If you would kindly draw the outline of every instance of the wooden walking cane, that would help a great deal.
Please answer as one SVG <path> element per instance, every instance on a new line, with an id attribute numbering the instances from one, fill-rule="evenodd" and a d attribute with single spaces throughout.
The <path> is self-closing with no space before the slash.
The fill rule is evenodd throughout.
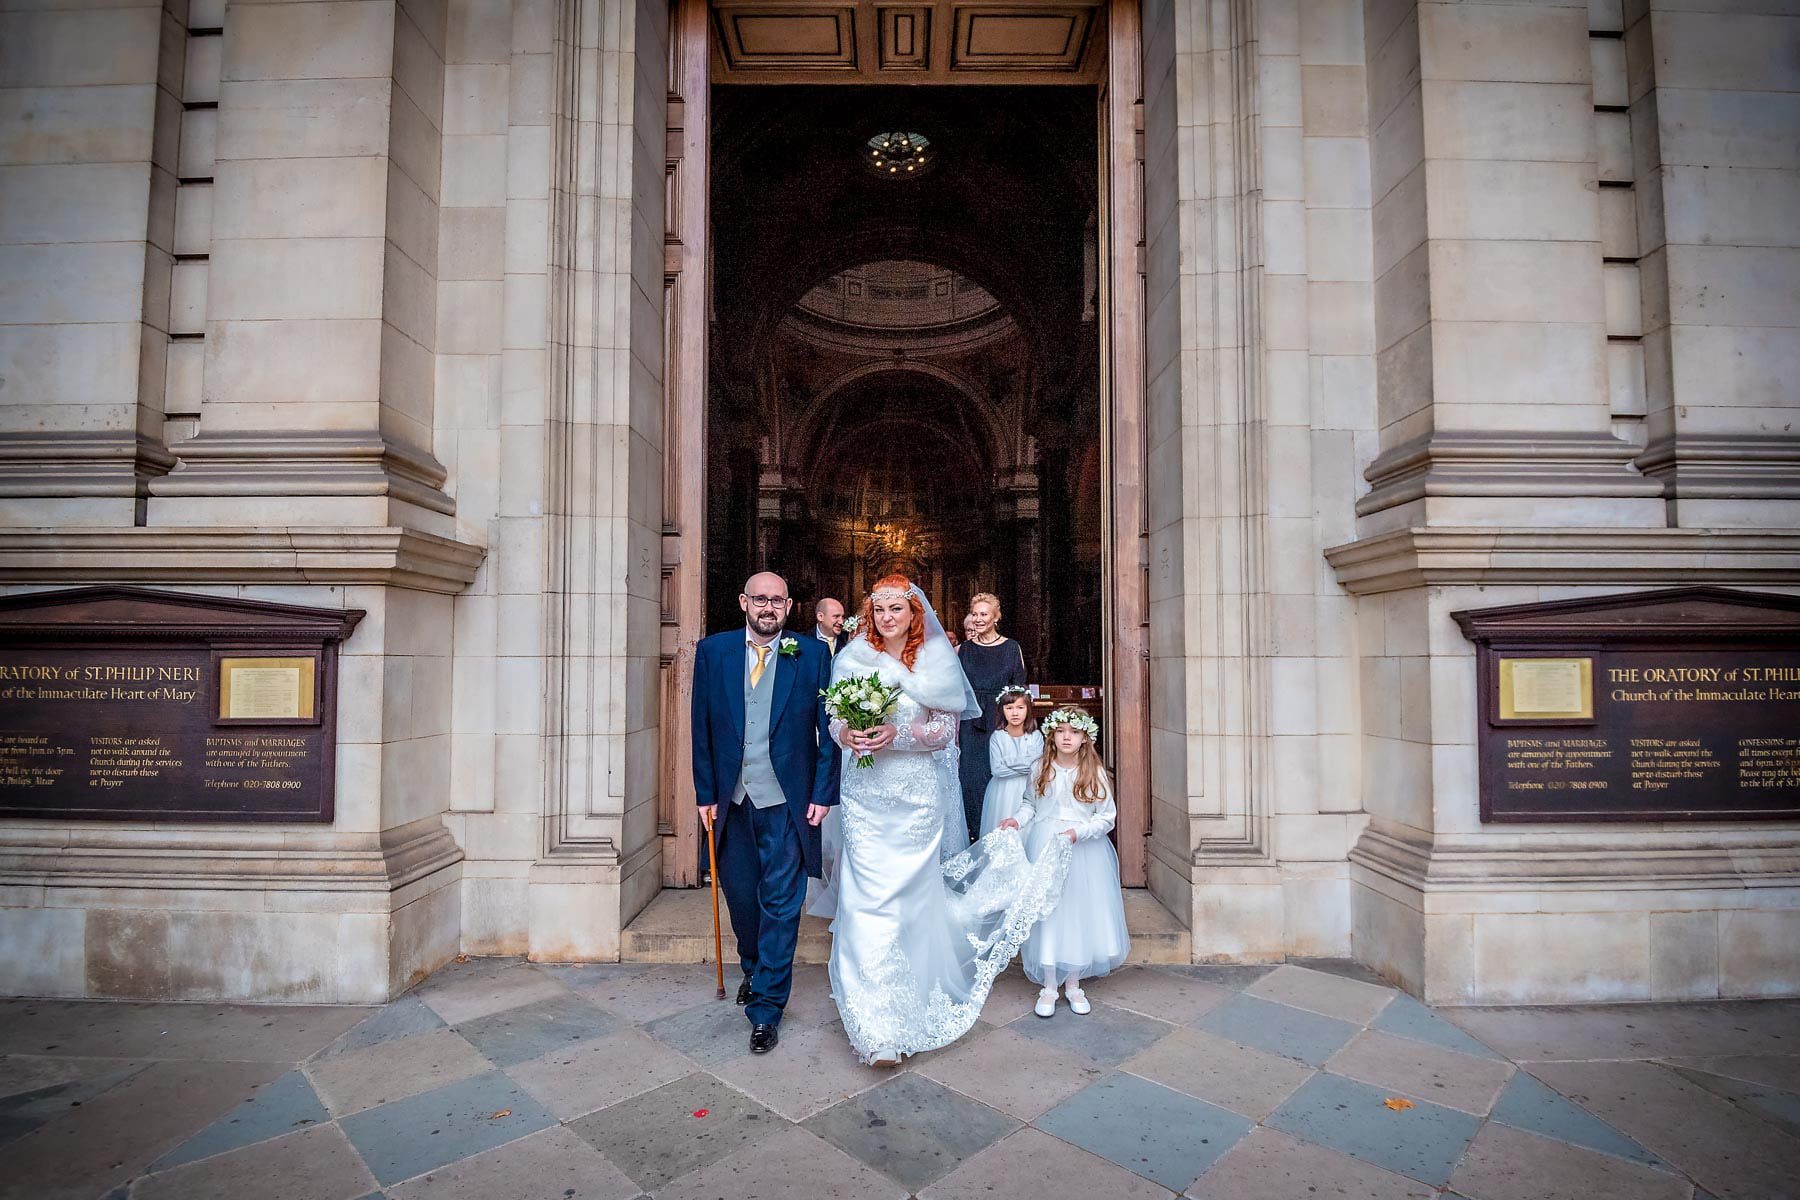
<path id="1" fill-rule="evenodd" d="M 709 856 L 709 876 L 711 884 L 712 918 L 717 984 L 716 999 L 723 1000 L 727 996 L 724 981 L 722 954 L 722 937 L 720 920 L 718 866 L 714 826 L 717 808 L 713 822 L 706 822 Z"/>

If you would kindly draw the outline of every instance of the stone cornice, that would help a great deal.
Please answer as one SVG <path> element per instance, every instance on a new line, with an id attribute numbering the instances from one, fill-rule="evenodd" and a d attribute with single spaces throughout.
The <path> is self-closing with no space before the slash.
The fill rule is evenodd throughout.
<path id="1" fill-rule="evenodd" d="M 69 527 L 0 529 L 0 582 L 67 583 L 125 582 L 173 585 L 220 584 L 375 584 L 448 594 L 459 592 L 473 580 L 486 551 L 483 547 L 400 527 Z"/>
<path id="2" fill-rule="evenodd" d="M 1325 550 L 1340 583 L 1353 594 L 1364 595 L 1432 585 L 1514 585 L 1677 586 L 1691 584 L 1779 586 L 1800 584 L 1800 530 L 1756 529 L 1643 529 L 1629 527 L 1548 529 L 1486 528 L 1407 529 L 1381 534 Z"/>

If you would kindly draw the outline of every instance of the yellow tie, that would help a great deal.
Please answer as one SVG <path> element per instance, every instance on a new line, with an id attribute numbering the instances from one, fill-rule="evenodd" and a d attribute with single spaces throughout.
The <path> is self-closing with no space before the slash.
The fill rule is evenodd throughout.
<path id="1" fill-rule="evenodd" d="M 769 647 L 751 643 L 751 647 L 756 655 L 756 664 L 751 668 L 750 681 L 752 688 L 756 687 L 765 670 Z"/>

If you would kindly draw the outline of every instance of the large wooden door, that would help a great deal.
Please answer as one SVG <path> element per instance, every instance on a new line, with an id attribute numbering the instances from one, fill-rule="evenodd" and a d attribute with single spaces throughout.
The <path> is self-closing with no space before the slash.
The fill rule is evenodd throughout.
<path id="1" fill-rule="evenodd" d="M 1136 888 L 1146 884 L 1150 804 L 1149 731 L 1148 583 L 1144 351 L 1143 203 L 1140 9 L 1136 0 L 1114 0 L 1107 12 L 1107 72 L 1100 99 L 1103 244 L 1106 250 L 1102 275 L 1103 447 L 1108 493 L 1104 592 L 1109 740 L 1118 809 L 1117 838 L 1122 884 Z"/>
<path id="2" fill-rule="evenodd" d="M 705 520 L 708 321 L 709 149 L 709 18 L 707 0 L 671 0 L 665 235 L 664 524 L 662 540 L 660 831 L 663 841 L 663 885 L 691 887 L 699 882 L 699 831 L 688 759 L 694 647 L 705 634 Z"/>
<path id="3" fill-rule="evenodd" d="M 665 886 L 694 886 L 699 880 L 698 830 L 687 758 L 694 644 L 705 634 L 709 268 L 709 87 L 711 83 L 1099 83 L 1103 304 L 1102 439 L 1107 487 L 1104 624 L 1109 754 L 1119 800 L 1118 844 L 1124 884 L 1144 885 L 1150 801 L 1143 345 L 1143 224 L 1140 14 L 1137 0 L 943 0 L 902 8 L 864 0 L 672 0 L 666 240 L 665 517 L 663 541 L 661 831 Z"/>

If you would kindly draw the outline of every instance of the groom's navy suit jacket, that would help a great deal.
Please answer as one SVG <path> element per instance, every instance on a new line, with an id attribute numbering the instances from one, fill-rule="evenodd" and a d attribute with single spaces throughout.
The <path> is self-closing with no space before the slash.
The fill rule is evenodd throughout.
<path id="1" fill-rule="evenodd" d="M 774 689 L 771 701 L 770 760 L 800 839 L 807 875 L 820 876 L 820 830 L 806 821 L 807 805 L 836 806 L 839 795 L 839 759 L 820 692 L 829 685 L 832 658 L 825 645 L 811 634 L 795 635 L 782 631 L 781 638 L 792 637 L 798 646 L 794 655 L 773 654 Z M 744 752 L 746 631 L 742 627 L 702 639 L 696 649 L 692 707 L 692 762 L 697 805 L 719 804 L 717 828 L 723 834 L 726 813 L 742 769 Z"/>

